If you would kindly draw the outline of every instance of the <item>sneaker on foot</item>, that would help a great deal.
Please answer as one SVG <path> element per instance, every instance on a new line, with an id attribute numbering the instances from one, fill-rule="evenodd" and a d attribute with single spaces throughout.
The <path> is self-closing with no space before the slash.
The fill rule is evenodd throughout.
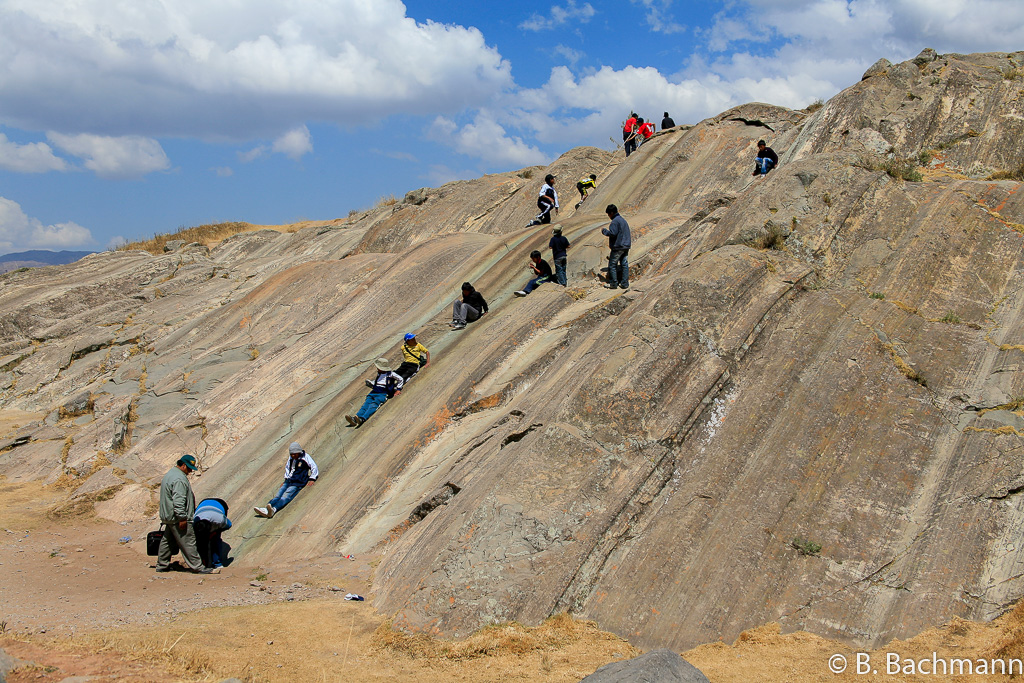
<path id="1" fill-rule="evenodd" d="M 373 388 L 374 384 L 370 379 L 365 379 L 365 383 L 367 387 Z"/>
<path id="2" fill-rule="evenodd" d="M 171 570 L 170 566 L 166 567 L 161 567 L 157 566 L 155 571 L 159 573 L 170 572 Z"/>
<path id="3" fill-rule="evenodd" d="M 271 505 L 268 503 L 266 507 L 267 515 L 268 518 L 273 518 L 277 510 Z"/>
<path id="4" fill-rule="evenodd" d="M 253 510 L 257 517 L 269 518 L 269 515 L 266 508 L 254 507 Z"/>
<path id="5" fill-rule="evenodd" d="M 214 570 L 208 567 L 201 567 L 203 568 L 191 570 L 193 573 L 200 574 L 209 574 L 214 573 Z"/>
<path id="6" fill-rule="evenodd" d="M 353 416 L 347 415 L 344 416 L 350 426 L 354 426 L 357 424 Z"/>
<path id="7" fill-rule="evenodd" d="M 460 330 L 465 329 L 466 325 L 465 323 L 459 323 L 455 325 L 453 325 L 453 329 L 458 330 Z"/>
<path id="8" fill-rule="evenodd" d="M 629 289 L 629 287 L 630 287 L 628 283 L 624 283 L 626 284 L 621 284 L 618 286 L 622 289 Z"/>
<path id="9" fill-rule="evenodd" d="M 513 292 L 515 293 L 513 294 L 518 297 L 523 297 L 528 296 L 526 292 L 522 290 L 521 290 Z"/>
<path id="10" fill-rule="evenodd" d="M 619 286 L 618 285 L 614 283 L 609 283 L 603 286 L 606 288 L 611 289 L 615 289 Z"/>

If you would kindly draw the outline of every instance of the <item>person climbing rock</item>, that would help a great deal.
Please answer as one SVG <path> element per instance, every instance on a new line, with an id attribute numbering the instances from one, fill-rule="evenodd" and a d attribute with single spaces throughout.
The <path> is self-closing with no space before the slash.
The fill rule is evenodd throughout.
<path id="1" fill-rule="evenodd" d="M 540 284 L 550 281 L 553 277 L 551 267 L 547 262 L 543 260 L 540 251 L 535 250 L 530 253 L 531 262 L 529 267 L 537 277 L 530 280 L 523 289 L 515 292 L 515 296 L 524 297 L 534 290 Z"/>
<path id="2" fill-rule="evenodd" d="M 673 119 L 670 117 L 668 112 L 664 112 L 664 117 L 661 124 L 661 128 L 663 131 L 673 127 L 676 125 Z"/>
<path id="3" fill-rule="evenodd" d="M 473 322 L 488 312 L 487 304 L 482 295 L 468 282 L 463 282 L 462 287 L 462 300 L 456 300 L 453 305 L 453 319 L 450 325 L 456 330 L 464 329 L 468 322 Z"/>
<path id="4" fill-rule="evenodd" d="M 628 253 L 631 246 L 631 234 L 629 226 L 625 219 L 619 214 L 616 205 L 611 204 L 606 207 L 606 212 L 611 221 L 610 226 L 601 230 L 602 234 L 609 237 L 610 253 L 608 263 L 608 282 L 605 286 L 610 289 L 620 288 L 629 289 L 629 282 Z"/>
<path id="5" fill-rule="evenodd" d="M 625 122 L 623 128 L 623 138 L 626 158 L 637 148 L 637 137 L 636 133 L 637 127 L 637 115 L 632 112 Z"/>
<path id="6" fill-rule="evenodd" d="M 757 145 L 758 152 L 755 162 L 755 167 L 752 176 L 765 176 L 770 171 L 778 165 L 779 160 L 777 155 L 772 148 L 766 146 L 765 140 L 758 140 Z"/>
<path id="7" fill-rule="evenodd" d="M 578 209 L 583 202 L 587 197 L 590 190 L 596 188 L 596 174 L 590 174 L 582 178 L 577 182 L 576 187 L 581 197 L 579 202 L 575 204 L 574 208 Z"/>
<path id="8" fill-rule="evenodd" d="M 654 135 L 654 124 L 650 122 L 645 122 L 644 118 L 639 118 L 637 122 L 638 124 L 637 134 L 639 138 L 639 144 L 642 145 Z"/>
<path id="9" fill-rule="evenodd" d="M 384 358 L 380 358 L 375 361 L 375 366 L 377 374 L 371 385 L 371 390 L 364 400 L 362 405 L 355 415 L 344 415 L 350 426 L 359 427 L 377 411 L 385 402 L 399 393 L 405 381 L 403 377 L 393 371 L 388 361 Z"/>
<path id="10" fill-rule="evenodd" d="M 549 224 L 551 221 L 551 214 L 552 208 L 557 214 L 559 207 L 557 193 L 553 186 L 556 176 L 548 174 L 538 196 L 537 205 L 541 212 L 525 227 L 529 227 L 542 224 Z"/>
<path id="11" fill-rule="evenodd" d="M 430 360 L 430 355 L 428 349 L 418 342 L 414 333 L 407 333 L 404 337 L 404 342 L 401 349 L 402 351 L 403 361 L 396 370 L 397 374 L 401 375 L 406 384 L 421 368 L 426 367 Z"/>
<path id="12" fill-rule="evenodd" d="M 555 280 L 564 287 L 567 285 L 567 276 L 566 272 L 567 262 L 567 250 L 570 245 L 568 239 L 563 236 L 561 227 L 555 227 L 553 230 L 553 235 L 549 242 L 549 247 L 552 252 L 552 260 L 554 264 L 555 272 Z"/>
<path id="13" fill-rule="evenodd" d="M 318 478 L 318 468 L 310 454 L 306 453 L 299 443 L 294 442 L 289 445 L 289 457 L 285 467 L 285 478 L 275 497 L 270 500 L 265 507 L 253 507 L 254 512 L 258 517 L 271 518 L 278 512 L 291 502 L 300 490 L 307 486 L 312 486 Z"/>

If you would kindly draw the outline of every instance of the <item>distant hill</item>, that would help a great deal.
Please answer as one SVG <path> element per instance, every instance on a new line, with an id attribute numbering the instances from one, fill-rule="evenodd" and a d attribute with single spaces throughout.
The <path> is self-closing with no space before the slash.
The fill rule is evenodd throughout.
<path id="1" fill-rule="evenodd" d="M 0 274 L 27 267 L 37 267 L 51 265 L 59 265 L 71 263 L 95 252 L 87 251 L 65 251 L 31 250 L 23 252 L 0 255 Z"/>

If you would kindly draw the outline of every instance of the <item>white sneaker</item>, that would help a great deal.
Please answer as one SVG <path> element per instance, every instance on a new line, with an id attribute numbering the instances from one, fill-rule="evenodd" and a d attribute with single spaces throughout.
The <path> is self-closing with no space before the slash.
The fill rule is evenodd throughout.
<path id="1" fill-rule="evenodd" d="M 269 518 L 273 518 L 276 512 L 275 508 L 273 506 L 268 503 L 266 507 L 267 513 L 267 517 Z"/>
<path id="2" fill-rule="evenodd" d="M 518 297 L 523 297 L 528 296 L 526 292 L 522 290 L 521 290 L 513 292 L 515 293 L 513 294 Z"/>
<path id="3" fill-rule="evenodd" d="M 253 509 L 255 514 L 259 517 L 268 518 L 270 517 L 266 508 L 254 507 Z"/>

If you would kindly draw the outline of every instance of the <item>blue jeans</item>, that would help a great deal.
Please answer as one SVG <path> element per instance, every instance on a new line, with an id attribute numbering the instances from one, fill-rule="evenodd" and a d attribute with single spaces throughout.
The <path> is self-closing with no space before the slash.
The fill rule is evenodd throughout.
<path id="1" fill-rule="evenodd" d="M 617 285 L 624 288 L 629 286 L 629 276 L 628 257 L 629 248 L 623 249 L 612 249 L 609 257 L 608 266 L 608 280 L 611 285 Z"/>
<path id="2" fill-rule="evenodd" d="M 290 483 L 286 480 L 280 488 L 277 495 L 268 502 L 274 509 L 279 511 L 287 505 L 306 484 Z"/>
<path id="3" fill-rule="evenodd" d="M 562 257 L 553 259 L 555 268 L 555 278 L 558 283 L 563 286 L 567 285 L 566 271 L 567 257 Z"/>
<path id="4" fill-rule="evenodd" d="M 549 281 L 551 277 L 547 276 L 542 276 L 537 278 L 531 279 L 523 289 L 524 292 L 528 294 L 534 290 L 538 285 Z"/>
<path id="5" fill-rule="evenodd" d="M 754 174 L 765 175 L 774 167 L 774 162 L 770 158 L 764 157 L 758 157 L 755 162 L 758 173 Z"/>
<path id="6" fill-rule="evenodd" d="M 365 420 L 372 416 L 381 405 L 388 400 L 387 394 L 382 392 L 370 392 L 367 396 L 363 404 L 355 416 Z"/>

